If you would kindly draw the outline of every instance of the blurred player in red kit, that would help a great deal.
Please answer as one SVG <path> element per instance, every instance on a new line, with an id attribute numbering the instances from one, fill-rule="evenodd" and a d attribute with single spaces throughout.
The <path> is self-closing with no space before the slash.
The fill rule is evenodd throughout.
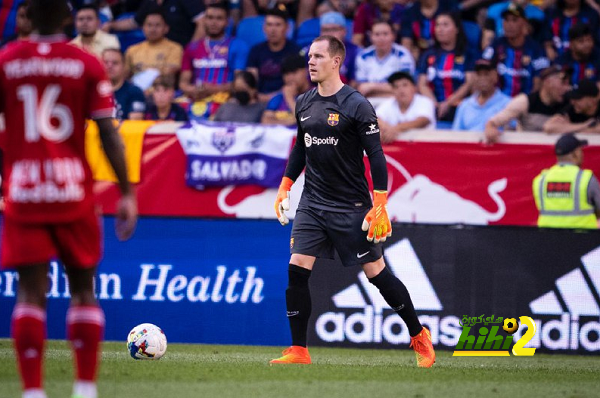
<path id="1" fill-rule="evenodd" d="M 66 320 L 68 337 L 74 350 L 75 366 L 74 398 L 97 398 L 96 381 L 99 345 L 103 337 L 105 318 L 94 296 L 94 277 L 101 254 L 101 233 L 93 196 L 93 182 L 90 168 L 85 159 L 84 143 L 86 117 L 98 122 L 102 144 L 109 160 L 117 175 L 122 196 L 118 202 L 116 232 L 121 240 L 128 239 L 134 231 L 137 218 L 137 206 L 135 196 L 128 182 L 122 144 L 114 129 L 112 116 L 114 111 L 111 86 L 99 61 L 93 56 L 67 43 L 67 38 L 61 35 L 65 19 L 69 16 L 69 8 L 65 0 L 30 0 L 28 10 L 34 26 L 34 33 L 29 41 L 16 43 L 0 53 L 0 113 L 4 113 L 6 122 L 4 145 L 4 189 L 5 208 L 1 247 L 2 269 L 15 268 L 19 275 L 19 288 L 12 318 L 12 335 L 22 382 L 24 398 L 46 398 L 42 383 L 42 363 L 46 330 L 46 297 L 49 261 L 57 256 L 64 265 L 69 281 L 71 301 Z"/>

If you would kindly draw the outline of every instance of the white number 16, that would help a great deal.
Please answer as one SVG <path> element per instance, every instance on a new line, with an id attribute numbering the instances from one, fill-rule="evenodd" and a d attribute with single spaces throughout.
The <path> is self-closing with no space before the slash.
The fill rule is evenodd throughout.
<path id="1" fill-rule="evenodd" d="M 17 92 L 18 99 L 24 103 L 25 138 L 26 142 L 38 142 L 41 136 L 50 141 L 58 143 L 67 140 L 72 133 L 73 129 L 73 123 L 72 114 L 68 107 L 56 102 L 61 92 L 61 87 L 58 85 L 50 85 L 45 89 L 40 101 L 38 104 L 38 91 L 36 87 L 32 85 L 23 85 L 18 87 Z M 50 122 L 54 118 L 58 123 L 56 127 Z"/>

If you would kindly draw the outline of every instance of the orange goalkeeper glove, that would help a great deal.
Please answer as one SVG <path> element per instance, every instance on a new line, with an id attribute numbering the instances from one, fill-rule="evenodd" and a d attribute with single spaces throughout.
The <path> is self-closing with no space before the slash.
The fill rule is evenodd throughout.
<path id="1" fill-rule="evenodd" d="M 373 207 L 367 214 L 363 221 L 362 228 L 363 231 L 368 231 L 367 238 L 368 241 L 375 241 L 376 244 L 380 241 L 384 242 L 392 233 L 391 223 L 388 216 L 387 209 L 387 191 L 379 191 L 375 190 L 373 193 Z"/>
<path id="2" fill-rule="evenodd" d="M 288 211 L 290 207 L 290 190 L 294 182 L 288 177 L 283 177 L 278 192 L 274 206 L 277 217 L 281 225 L 286 225 L 289 223 L 289 219 L 287 217 L 284 213 L 284 211 Z"/>

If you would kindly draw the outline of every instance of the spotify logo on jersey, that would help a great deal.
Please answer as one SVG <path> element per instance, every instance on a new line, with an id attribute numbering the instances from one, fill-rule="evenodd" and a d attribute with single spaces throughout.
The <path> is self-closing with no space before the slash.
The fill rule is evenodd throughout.
<path id="1" fill-rule="evenodd" d="M 332 137 L 322 138 L 312 137 L 307 133 L 305 133 L 304 138 L 304 140 L 306 148 L 310 147 L 313 145 L 332 145 L 336 146 L 338 144 L 339 140 L 338 138 Z"/>

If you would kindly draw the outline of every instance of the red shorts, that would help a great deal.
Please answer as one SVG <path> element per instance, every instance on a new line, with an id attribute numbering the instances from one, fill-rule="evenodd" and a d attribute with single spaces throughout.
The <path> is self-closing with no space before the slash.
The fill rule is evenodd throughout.
<path id="1" fill-rule="evenodd" d="M 64 265 L 79 268 L 90 268 L 97 265 L 101 256 L 101 233 L 98 215 L 94 212 L 87 212 L 84 216 L 72 222 L 52 224 L 32 224 L 17 222 L 5 217 L 2 229 L 1 252 L 1 268 L 12 268 L 27 265 L 48 263 L 51 259 L 58 258 Z"/>

